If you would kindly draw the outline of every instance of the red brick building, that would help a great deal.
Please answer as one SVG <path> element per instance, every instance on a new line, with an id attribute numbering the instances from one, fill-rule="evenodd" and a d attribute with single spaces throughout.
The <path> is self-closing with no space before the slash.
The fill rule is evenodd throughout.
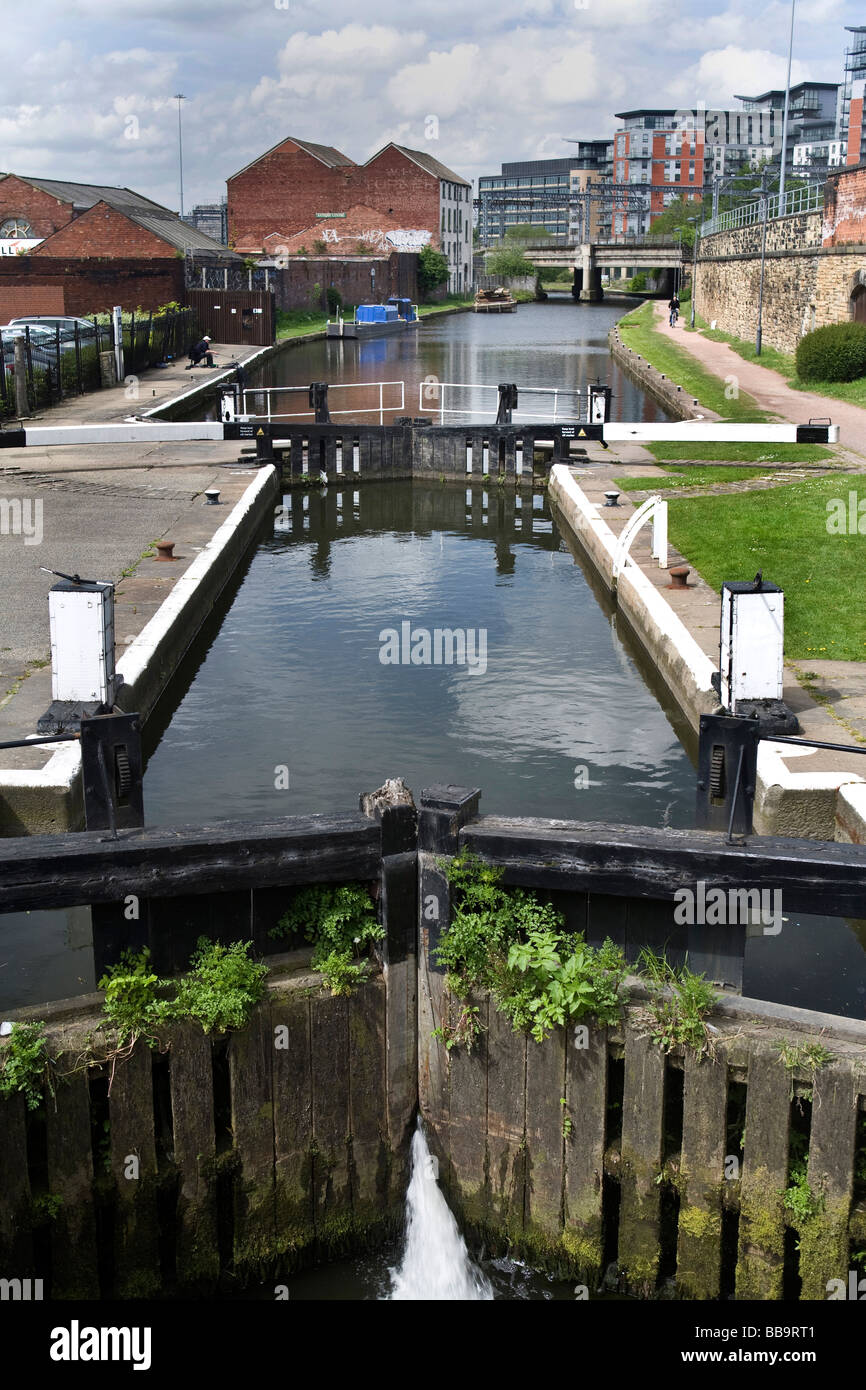
<path id="1" fill-rule="evenodd" d="M 276 248 L 334 242 L 342 256 L 352 241 L 350 229 L 363 234 L 353 239 L 381 250 L 417 250 L 425 239 L 445 253 L 450 263 L 449 289 L 459 291 L 471 285 L 472 267 L 471 185 L 431 155 L 394 144 L 387 145 L 361 166 L 334 148 L 289 137 L 227 179 L 229 243 L 243 254 L 273 253 Z M 347 246 L 338 241 L 345 233 Z"/>
<path id="2" fill-rule="evenodd" d="M 0 322 L 24 313 L 80 314 L 116 303 L 153 310 L 182 295 L 184 286 L 183 261 L 188 254 L 204 256 L 220 265 L 239 265 L 242 258 L 181 220 L 175 213 L 129 189 L 7 174 L 0 177 L 0 227 L 15 225 L 19 235 L 38 237 L 42 240 L 23 256 L 4 257 L 0 265 Z"/>

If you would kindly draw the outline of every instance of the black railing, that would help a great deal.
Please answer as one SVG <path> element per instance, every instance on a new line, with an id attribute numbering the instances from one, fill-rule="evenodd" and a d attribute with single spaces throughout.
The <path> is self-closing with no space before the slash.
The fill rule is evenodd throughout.
<path id="1" fill-rule="evenodd" d="M 114 328 L 109 315 L 101 315 L 91 327 L 55 328 L 52 332 L 35 324 L 26 328 L 23 334 L 28 409 L 33 412 L 58 403 L 66 398 L 99 389 L 105 384 L 100 354 L 115 350 Z M 122 321 L 122 337 L 125 375 L 134 375 L 161 362 L 184 356 L 198 333 L 193 309 L 181 309 L 164 313 L 131 314 Z M 14 342 L 4 335 L 0 376 L 0 418 L 17 415 L 17 407 L 14 374 Z"/>

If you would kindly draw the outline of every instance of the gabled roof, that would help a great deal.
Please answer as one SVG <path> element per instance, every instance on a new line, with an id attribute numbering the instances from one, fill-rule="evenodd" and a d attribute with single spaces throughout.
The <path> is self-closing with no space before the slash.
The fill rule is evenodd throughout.
<path id="1" fill-rule="evenodd" d="M 279 148 L 287 142 L 291 142 L 330 168 L 347 167 L 357 167 L 354 161 L 335 148 L 299 139 L 292 136 L 285 136 L 263 153 L 257 156 L 241 169 L 230 175 L 229 179 L 234 178 L 241 174 L 258 163 L 268 155 Z"/>
<path id="2" fill-rule="evenodd" d="M 393 148 L 411 160 L 428 173 L 440 179 L 457 183 L 464 186 L 471 187 L 471 183 L 429 154 L 404 147 L 393 142 L 390 143 L 375 153 L 364 167 L 370 164 L 388 149 Z"/>

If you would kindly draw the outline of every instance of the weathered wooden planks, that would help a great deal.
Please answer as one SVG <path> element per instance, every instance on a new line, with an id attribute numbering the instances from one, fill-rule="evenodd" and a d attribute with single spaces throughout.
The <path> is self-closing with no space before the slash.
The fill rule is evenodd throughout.
<path id="1" fill-rule="evenodd" d="M 683 1123 L 680 1172 L 681 1190 L 677 1250 L 677 1284 L 685 1298 L 712 1299 L 719 1297 L 721 1266 L 722 1213 L 722 1189 L 726 1148 L 726 1123 L 728 1087 L 727 1066 L 724 1053 L 721 1049 L 717 1056 L 698 1058 L 688 1051 L 684 1064 Z"/>
<path id="2" fill-rule="evenodd" d="M 170 1083 L 175 1165 L 178 1173 L 178 1196 L 176 1212 L 176 1269 L 180 1288 L 208 1289 L 216 1285 L 220 1265 L 217 1232 L 214 1101 L 212 1042 L 197 1023 L 192 1021 L 175 1025 L 170 1054 Z"/>
<path id="3" fill-rule="evenodd" d="M 344 998 L 317 995 L 311 1001 L 312 1045 L 313 1184 L 314 1218 L 317 1244 L 323 1254 L 339 1254 L 349 1248 L 352 1225 L 352 1210 L 349 1143 L 350 1139 L 350 1087 L 348 1001 Z"/>
<path id="4" fill-rule="evenodd" d="M 110 1138 L 110 1164 L 116 1198 L 114 1214 L 114 1259 L 116 1296 L 123 1298 L 153 1297 L 161 1290 L 157 1209 L 157 1164 L 154 1131 L 152 1062 L 150 1050 L 139 1041 L 130 1056 L 115 1065 L 109 1100 Z"/>
<path id="5" fill-rule="evenodd" d="M 566 1030 L 558 1027 L 542 1044 L 528 1038 L 526 1045 L 525 1183 L 524 1228 L 538 1257 L 543 1257 L 545 1245 L 552 1253 L 558 1244 L 562 1223 L 563 1183 L 563 1136 L 566 1094 Z"/>
<path id="6" fill-rule="evenodd" d="M 79 1026 L 63 1030 L 64 1050 L 55 1056 L 55 1097 L 48 1096 L 46 1106 L 46 1151 L 50 1195 L 60 1198 L 60 1206 L 50 1226 L 52 1276 L 51 1297 L 55 1299 L 94 1299 L 100 1296 L 93 1189 L 94 1176 L 88 1072 L 80 1060 L 88 1028 Z"/>
<path id="7" fill-rule="evenodd" d="M 817 1070 L 814 1077 L 807 1179 L 818 1206 L 814 1216 L 800 1225 L 800 1272 L 802 1280 L 801 1299 L 827 1299 L 830 1279 L 841 1279 L 846 1286 L 849 1272 L 849 1221 L 854 1184 L 854 1166 L 858 1104 L 858 1078 L 850 1062 L 837 1060 Z"/>
<path id="8" fill-rule="evenodd" d="M 229 1049 L 233 1146 L 240 1165 L 234 1184 L 234 1265 L 242 1275 L 265 1270 L 274 1258 L 276 1238 L 274 1176 L 273 1058 L 274 1042 L 268 1009 L 259 1007 L 246 1028 L 231 1035 Z"/>
<path id="9" fill-rule="evenodd" d="M 490 1194 L 489 1205 L 491 1223 L 507 1238 L 520 1242 L 523 1234 L 525 1169 L 526 1085 L 526 1036 L 513 1031 L 510 1020 L 492 1006 L 489 1011 L 487 1133 Z"/>
<path id="10" fill-rule="evenodd" d="M 300 1263 L 314 1243 L 312 1073 L 310 1000 L 306 993 L 286 993 L 273 996 L 270 1002 L 270 1025 L 274 1040 L 273 1076 L 274 1098 L 275 1224 L 277 1251 L 289 1268 Z"/>
<path id="11" fill-rule="evenodd" d="M 784 1248 L 784 1210 L 781 1197 L 787 1182 L 790 1122 L 790 1084 L 777 1050 L 766 1044 L 756 1042 L 751 1049 L 749 1063 L 738 1258 L 736 1273 L 736 1299 L 778 1299 L 782 1297 Z"/>
<path id="12" fill-rule="evenodd" d="M 353 1224 L 358 1235 L 369 1240 L 378 1223 L 392 1216 L 393 1197 L 387 1141 L 386 1069 L 386 992 L 384 982 L 378 977 L 353 993 L 348 1002 L 349 1086 L 349 1120 L 347 1132 L 351 1135 L 350 1187 Z M 399 1206 L 403 1191 L 396 1198 Z"/>
<path id="13" fill-rule="evenodd" d="M 487 994 L 471 999 L 470 1006 L 479 1008 L 477 1019 L 482 1030 L 474 1041 L 470 1053 L 463 1047 L 453 1048 L 450 1057 L 450 1094 L 448 1139 L 451 1165 L 451 1182 L 464 1219 L 476 1227 L 484 1225 L 488 1216 L 489 1190 L 487 1168 L 488 1072 L 488 1039 L 487 1034 L 490 1004 Z M 451 999 L 450 1004 L 450 1019 L 453 1024 L 463 1007 L 460 1001 Z"/>
<path id="14" fill-rule="evenodd" d="M 23 1096 L 15 1095 L 0 1101 L 0 1212 L 0 1268 L 6 1278 L 25 1278 L 40 1274 L 34 1268 L 31 1232 L 30 1187 L 27 1159 L 25 1104 Z"/>
<path id="15" fill-rule="evenodd" d="M 628 1019 L 625 1032 L 625 1084 L 623 1102 L 621 1199 L 618 1260 L 631 1291 L 649 1297 L 655 1289 L 659 1259 L 660 1193 L 657 1178 L 660 1173 L 663 1153 L 664 1091 L 665 1059 L 657 1045 Z"/>
<path id="16" fill-rule="evenodd" d="M 607 1029 L 588 1028 L 585 1034 L 571 1027 L 566 1048 L 566 1114 L 572 1125 L 565 1139 L 565 1222 L 563 1236 L 564 1246 L 575 1261 L 580 1275 L 593 1284 L 601 1270 L 603 1254 L 602 1235 L 602 1195 L 607 1095 L 608 1054 Z"/>

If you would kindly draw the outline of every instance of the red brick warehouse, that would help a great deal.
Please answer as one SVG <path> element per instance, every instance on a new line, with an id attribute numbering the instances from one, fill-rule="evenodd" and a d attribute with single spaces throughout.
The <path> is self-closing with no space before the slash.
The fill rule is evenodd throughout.
<path id="1" fill-rule="evenodd" d="M 449 291 L 462 292 L 470 287 L 472 276 L 471 184 L 431 155 L 390 143 L 361 166 L 334 148 L 288 137 L 227 179 L 229 239 L 235 250 L 246 255 L 265 254 L 303 231 L 305 245 L 308 236 L 339 245 L 343 223 L 351 216 L 355 227 L 359 207 L 377 213 L 381 221 L 368 229 L 376 250 L 407 249 L 408 241 L 400 233 L 425 233 L 429 244 L 443 251 L 449 262 Z M 321 237 L 312 237 L 317 227 Z"/>

